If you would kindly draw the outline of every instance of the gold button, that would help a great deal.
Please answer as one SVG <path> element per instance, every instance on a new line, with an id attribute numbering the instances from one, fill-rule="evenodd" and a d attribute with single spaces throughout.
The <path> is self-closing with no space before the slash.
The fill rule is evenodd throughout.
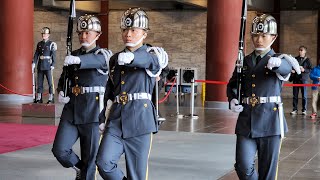
<path id="1" fill-rule="evenodd" d="M 100 97 L 96 96 L 96 100 L 99 100 L 99 98 Z"/>
<path id="2" fill-rule="evenodd" d="M 125 91 L 121 93 L 123 94 L 128 94 L 125 92 Z"/>
<path id="3" fill-rule="evenodd" d="M 149 105 L 145 104 L 144 103 L 144 107 L 147 107 Z"/>
<path id="4" fill-rule="evenodd" d="M 253 89 L 256 85 L 254 84 L 252 84 Z"/>
<path id="5" fill-rule="evenodd" d="M 124 74 L 124 71 L 121 71 L 121 74 Z"/>
<path id="6" fill-rule="evenodd" d="M 75 79 L 78 79 L 78 76 L 76 76 Z"/>
<path id="7" fill-rule="evenodd" d="M 255 78 L 255 74 L 252 74 L 252 77 Z"/>
<path id="8" fill-rule="evenodd" d="M 252 97 L 255 97 L 255 94 L 252 94 Z"/>
<path id="9" fill-rule="evenodd" d="M 124 84 L 126 83 L 123 81 L 121 81 L 122 86 Z"/>
<path id="10" fill-rule="evenodd" d="M 265 73 L 268 74 L 268 72 Z"/>
<path id="11" fill-rule="evenodd" d="M 276 111 L 277 111 L 277 107 L 274 107 L 273 110 Z"/>

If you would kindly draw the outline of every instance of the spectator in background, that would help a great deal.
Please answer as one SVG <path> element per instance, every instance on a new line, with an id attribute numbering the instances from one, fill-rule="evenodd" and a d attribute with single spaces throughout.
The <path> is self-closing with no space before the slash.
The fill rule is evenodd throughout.
<path id="1" fill-rule="evenodd" d="M 312 113 L 310 117 L 313 118 L 315 118 L 317 115 L 317 104 L 318 100 L 319 90 L 318 86 L 312 86 Z M 318 61 L 317 66 L 314 67 L 310 73 L 310 78 L 313 82 L 313 84 L 319 84 L 320 80 L 320 59 L 318 59 Z"/>
<path id="2" fill-rule="evenodd" d="M 292 73 L 290 79 L 293 83 L 294 84 L 308 84 L 309 74 L 312 68 L 312 65 L 310 59 L 306 56 L 307 50 L 308 49 L 304 46 L 300 46 L 299 49 L 299 56 L 295 57 L 299 63 L 301 71 L 301 74 L 299 75 L 294 71 L 296 70 L 292 70 Z M 293 87 L 293 110 L 290 114 L 295 116 L 298 112 L 298 103 L 299 89 L 301 90 L 302 100 L 302 114 L 305 115 L 307 114 L 307 88 L 306 86 L 303 86 L 299 87 Z"/>

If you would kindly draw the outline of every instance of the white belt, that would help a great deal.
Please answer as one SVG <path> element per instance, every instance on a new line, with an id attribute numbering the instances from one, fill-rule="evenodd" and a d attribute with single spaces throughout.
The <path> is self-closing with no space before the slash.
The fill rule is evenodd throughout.
<path id="1" fill-rule="evenodd" d="M 78 94 L 91 93 L 95 93 L 93 92 L 100 93 L 104 93 L 105 91 L 105 87 L 101 86 L 84 87 L 79 86 L 76 86 L 72 87 L 72 93 L 76 95 L 77 96 Z"/>
<path id="2" fill-rule="evenodd" d="M 251 105 L 253 106 L 257 104 L 264 103 L 280 103 L 281 101 L 281 97 L 279 96 L 271 96 L 267 97 L 245 97 L 242 99 L 242 103 Z"/>
<path id="3" fill-rule="evenodd" d="M 126 104 L 128 101 L 142 99 L 146 99 L 151 100 L 151 94 L 147 93 L 138 93 L 128 94 L 124 93 L 120 95 L 117 95 L 115 98 L 115 102 L 123 104 Z"/>
<path id="4" fill-rule="evenodd" d="M 46 59 L 51 59 L 51 56 L 40 56 L 40 58 L 41 60 Z"/>

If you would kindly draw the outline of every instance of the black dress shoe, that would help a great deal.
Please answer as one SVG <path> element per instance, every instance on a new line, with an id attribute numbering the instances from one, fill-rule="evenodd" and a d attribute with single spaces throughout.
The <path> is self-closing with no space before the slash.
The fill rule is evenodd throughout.
<path id="1" fill-rule="evenodd" d="M 36 103 L 43 103 L 43 100 L 41 98 L 40 100 L 36 100 Z"/>
<path id="2" fill-rule="evenodd" d="M 48 100 L 47 104 L 53 104 L 55 102 L 52 100 Z"/>

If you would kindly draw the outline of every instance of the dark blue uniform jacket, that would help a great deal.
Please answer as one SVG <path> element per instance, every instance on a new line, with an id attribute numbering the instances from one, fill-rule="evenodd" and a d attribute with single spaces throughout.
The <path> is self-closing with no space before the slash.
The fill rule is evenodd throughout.
<path id="1" fill-rule="evenodd" d="M 242 86 L 241 97 L 260 97 L 281 96 L 283 81 L 279 80 L 275 73 L 279 73 L 285 77 L 291 72 L 292 66 L 283 58 L 280 67 L 270 70 L 266 67 L 270 56 L 274 56 L 275 52 L 271 49 L 260 61 L 256 66 L 253 66 L 252 57 L 254 52 L 244 58 L 242 80 Z M 235 133 L 241 135 L 254 138 L 259 137 L 264 137 L 276 135 L 280 135 L 280 127 L 278 107 L 277 103 L 264 103 L 253 106 L 246 104 L 242 104 L 244 108 L 242 112 L 238 116 Z M 227 86 L 227 94 L 229 102 L 233 99 L 237 99 L 236 93 L 237 83 L 237 70 L 235 69 L 231 78 Z M 287 132 L 287 124 L 283 115 L 285 132 Z"/>
<path id="2" fill-rule="evenodd" d="M 99 73 L 97 69 L 101 69 L 107 73 L 107 64 L 105 59 L 102 54 L 94 54 L 95 51 L 99 49 L 99 47 L 97 47 L 87 53 L 86 53 L 79 49 L 73 52 L 72 51 L 72 55 L 80 57 L 81 63 L 80 65 L 72 65 L 67 67 L 68 71 L 68 78 L 70 81 L 70 87 L 73 87 L 77 85 L 80 87 L 87 87 L 100 86 L 104 87 L 109 76 Z M 99 93 L 95 92 L 91 93 L 78 94 L 77 96 L 71 92 L 71 90 L 69 87 L 68 94 L 70 98 L 69 103 L 65 104 L 61 117 L 61 119 L 65 119 L 76 124 L 83 124 L 95 122 L 99 122 L 98 116 L 100 112 L 99 107 Z M 66 69 L 65 67 L 59 80 L 57 91 L 63 91 L 63 85 L 64 77 L 63 79 L 64 72 Z"/>
<path id="3" fill-rule="evenodd" d="M 105 104 L 108 99 L 114 100 L 115 96 L 125 93 L 129 94 L 138 93 L 147 93 L 152 94 L 155 83 L 155 78 L 147 75 L 145 69 L 148 69 L 152 72 L 156 73 L 160 68 L 157 57 L 153 54 L 146 52 L 148 46 L 144 45 L 132 53 L 135 55 L 132 63 L 125 65 L 118 65 L 118 58 L 119 52 L 113 55 L 110 60 L 110 76 L 106 87 L 105 100 Z M 129 101 L 124 105 L 120 103 L 114 103 L 111 109 L 109 118 L 107 124 L 107 131 L 114 134 L 127 138 L 158 131 L 158 127 L 157 122 L 155 109 L 153 103 L 148 99 L 139 99 L 135 100 Z M 100 115 L 100 123 L 105 122 L 105 108 Z"/>
<path id="4" fill-rule="evenodd" d="M 38 42 L 33 59 L 33 63 L 37 64 L 38 62 L 37 69 L 42 71 L 45 70 L 51 70 L 50 66 L 54 66 L 56 59 L 56 44 L 53 42 L 49 40 L 45 41 L 42 41 Z M 40 59 L 40 56 L 51 57 L 51 58 Z"/>

